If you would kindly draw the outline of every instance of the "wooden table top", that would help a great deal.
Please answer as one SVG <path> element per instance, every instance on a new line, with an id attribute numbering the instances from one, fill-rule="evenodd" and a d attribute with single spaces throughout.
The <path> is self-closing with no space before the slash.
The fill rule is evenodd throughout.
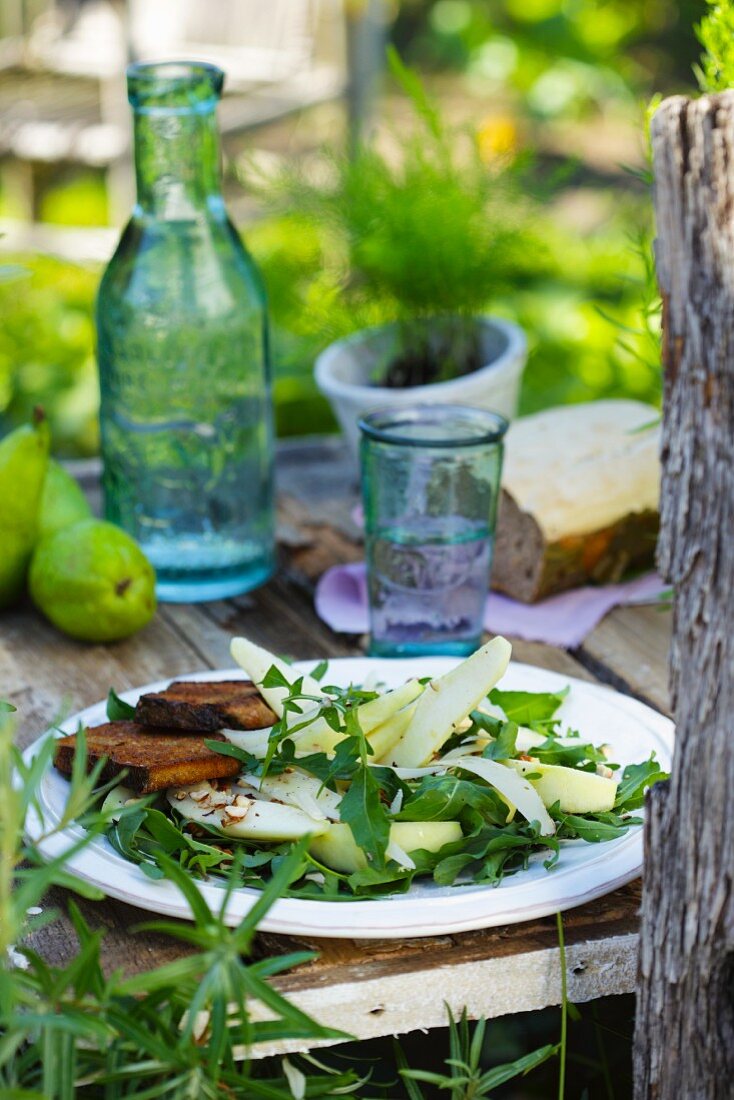
<path id="1" fill-rule="evenodd" d="M 315 616 L 312 597 L 315 581 L 329 565 L 362 558 L 361 538 L 349 515 L 358 495 L 356 472 L 338 439 L 326 438 L 281 443 L 278 456 L 280 572 L 258 591 L 227 601 L 194 605 L 162 605 L 153 622 L 137 636 L 112 646 L 81 645 L 61 636 L 28 606 L 3 615 L 0 627 L 0 693 L 18 706 L 20 743 L 25 746 L 64 713 L 72 713 L 103 698 L 111 685 L 120 690 L 194 671 L 232 666 L 228 648 L 232 634 L 245 634 L 266 647 L 299 658 L 347 656 L 363 653 L 365 638 L 335 634 Z M 280 954 L 306 946 L 317 949 L 320 957 L 277 980 L 278 987 L 323 1022 L 364 1038 L 444 1025 L 446 1001 L 457 1012 L 465 1005 L 472 1016 L 490 1017 L 560 1003 L 560 973 L 554 917 L 521 924 L 468 933 L 404 941 L 317 940 L 260 933 L 255 948 L 257 955 Z M 567 652 L 546 645 L 515 641 L 516 659 L 584 679 L 602 681 L 667 713 L 667 662 L 671 612 L 661 607 L 620 608 L 610 613 L 577 650 Z M 635 989 L 639 883 L 635 883 L 565 915 L 570 999 L 577 1002 Z M 135 973 L 186 953 L 186 946 L 151 933 L 130 933 L 127 929 L 150 916 L 128 905 L 110 899 L 80 905 L 91 925 L 107 927 L 103 958 L 105 967 Z M 77 952 L 77 941 L 66 916 L 34 935 L 33 946 L 52 963 L 61 963 Z M 302 1049 L 303 1043 L 279 1043 L 261 1053 Z M 95 494 L 93 469 L 86 485 Z M 64 905 L 60 895 L 48 903 Z"/>

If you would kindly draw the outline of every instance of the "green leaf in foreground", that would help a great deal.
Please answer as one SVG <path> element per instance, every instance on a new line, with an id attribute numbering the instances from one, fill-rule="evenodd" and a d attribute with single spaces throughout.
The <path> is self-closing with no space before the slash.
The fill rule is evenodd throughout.
<path id="1" fill-rule="evenodd" d="M 114 689 L 110 689 L 107 700 L 106 711 L 108 720 L 112 722 L 117 721 L 130 720 L 134 720 L 135 714 L 135 707 L 125 701 L 118 696 Z"/>
<path id="2" fill-rule="evenodd" d="M 465 1008 L 457 1022 L 449 1009 L 449 1033 L 450 1057 L 446 1060 L 447 1074 L 410 1069 L 401 1050 L 396 1060 L 410 1100 L 424 1100 L 424 1095 L 415 1083 L 419 1081 L 432 1085 L 438 1091 L 450 1093 L 452 1097 L 471 1098 L 478 1100 L 490 1097 L 491 1091 L 518 1076 L 526 1074 L 559 1052 L 559 1045 L 546 1045 L 511 1062 L 483 1070 L 483 1058 L 487 1020 L 481 1019 L 475 1025 L 472 1033 Z"/>
<path id="3" fill-rule="evenodd" d="M 645 792 L 647 788 L 660 781 L 668 779 L 668 773 L 663 770 L 652 755 L 649 760 L 636 764 L 632 764 L 625 767 L 619 785 L 615 802 L 615 811 L 629 811 L 641 808 L 644 804 Z"/>
<path id="4" fill-rule="evenodd" d="M 381 870 L 385 866 L 385 850 L 389 840 L 390 822 L 387 808 L 383 804 L 380 796 L 381 788 L 370 767 L 362 765 L 357 770 L 347 792 L 342 799 L 339 808 L 342 821 L 349 825 L 356 843 L 363 849 L 368 860 L 373 867 Z"/>

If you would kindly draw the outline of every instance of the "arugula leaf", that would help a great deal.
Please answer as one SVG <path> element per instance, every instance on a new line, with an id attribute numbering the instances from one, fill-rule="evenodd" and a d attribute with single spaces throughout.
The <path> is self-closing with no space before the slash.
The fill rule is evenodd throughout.
<path id="1" fill-rule="evenodd" d="M 627 811 L 637 809 L 644 805 L 645 792 L 647 788 L 662 780 L 666 780 L 670 777 L 660 766 L 652 754 L 650 759 L 638 764 L 632 764 L 625 767 L 619 785 L 615 802 L 615 810 L 623 810 Z"/>
<path id="2" fill-rule="evenodd" d="M 533 756 L 543 763 L 575 768 L 579 770 L 595 771 L 597 762 L 609 766 L 603 752 L 591 743 L 575 743 L 569 746 L 560 743 L 556 737 L 551 735 L 547 737 L 545 742 L 531 750 Z"/>
<path id="3" fill-rule="evenodd" d="M 516 753 L 516 743 L 519 727 L 514 721 L 508 721 L 501 724 L 499 729 L 493 740 L 486 746 L 482 753 L 483 758 L 491 760 L 505 760 L 514 757 Z"/>
<path id="4" fill-rule="evenodd" d="M 205 739 L 204 743 L 207 748 L 222 755 L 236 759 L 244 765 L 244 769 L 254 774 L 255 768 L 262 763 L 258 757 L 228 741 L 225 742 Z"/>
<path id="5" fill-rule="evenodd" d="M 558 824 L 557 837 L 564 840 L 580 839 L 590 843 L 607 842 L 624 835 L 630 826 L 642 823 L 642 819 L 619 815 L 611 812 L 583 815 L 566 814 L 559 812 L 557 804 L 548 811 Z"/>
<path id="6" fill-rule="evenodd" d="M 320 779 L 324 786 L 335 780 L 350 780 L 360 763 L 360 746 L 359 739 L 355 737 L 346 737 L 335 746 L 333 757 L 321 752 L 299 757 L 296 762 L 297 766 Z"/>
<path id="7" fill-rule="evenodd" d="M 126 720 L 133 720 L 135 715 L 135 707 L 121 699 L 116 693 L 114 689 L 110 689 L 107 700 L 106 711 L 108 720 L 112 722 Z"/>
<path id="8" fill-rule="evenodd" d="M 348 884 L 356 896 L 379 896 L 388 893 L 404 893 L 409 890 L 415 875 L 415 871 L 400 868 L 394 865 L 383 870 L 371 867 L 352 873 L 348 878 Z"/>
<path id="9" fill-rule="evenodd" d="M 471 835 L 444 847 L 440 853 L 442 857 L 434 868 L 433 877 L 438 885 L 451 885 L 462 872 L 470 871 L 475 881 L 497 882 L 506 874 L 525 865 L 532 851 L 538 847 L 544 848 L 553 846 L 556 838 L 544 837 L 541 842 L 537 830 L 527 823 L 513 823 L 503 827 L 488 825 L 482 826 Z"/>
<path id="10" fill-rule="evenodd" d="M 228 741 L 223 742 L 205 739 L 205 746 L 210 750 L 237 760 L 243 765 L 243 770 L 253 775 L 260 775 L 264 766 L 264 761 L 251 753 Z M 271 763 L 268 774 L 280 774 L 287 768 L 292 759 L 286 749 L 280 757 L 276 757 Z M 284 750 L 286 745 L 293 745 L 292 741 L 286 740 L 281 743 Z"/>
<path id="11" fill-rule="evenodd" d="M 370 765 L 370 772 L 376 780 L 382 793 L 383 801 L 390 805 L 400 790 L 402 792 L 404 801 L 412 793 L 409 785 L 399 778 L 394 769 L 387 766 Z"/>
<path id="12" fill-rule="evenodd" d="M 479 731 L 473 726 L 468 729 L 464 729 L 453 733 L 441 747 L 441 755 L 444 756 L 451 751 L 476 739 Z M 487 718 L 488 716 L 482 714 L 482 718 Z M 499 724 L 500 720 L 493 720 Z"/>
<path id="13" fill-rule="evenodd" d="M 310 674 L 311 678 L 318 682 L 322 680 L 328 669 L 329 663 L 327 660 L 322 660 L 312 671 Z"/>
<path id="14" fill-rule="evenodd" d="M 472 724 L 471 728 L 463 734 L 464 740 L 472 736 L 476 737 L 481 731 L 491 737 L 496 738 L 499 734 L 504 724 L 504 720 L 477 710 L 470 713 L 470 717 Z"/>
<path id="15" fill-rule="evenodd" d="M 276 666 L 272 665 L 268 670 L 265 675 L 260 686 L 267 688 L 284 688 L 291 692 L 292 690 L 292 684 Z"/>
<path id="16" fill-rule="evenodd" d="M 549 723 L 570 691 L 567 687 L 556 693 L 542 692 L 507 691 L 496 688 L 489 693 L 490 702 L 500 707 L 509 720 L 530 728 Z"/>
<path id="17" fill-rule="evenodd" d="M 358 768 L 346 793 L 339 804 L 340 819 L 349 825 L 356 843 L 364 852 L 367 859 L 372 866 L 380 870 L 385 868 L 385 850 L 389 841 L 390 822 L 387 809 L 380 799 L 380 785 L 371 768 L 363 764 Z"/>
<path id="18" fill-rule="evenodd" d="M 482 821 L 489 820 L 497 824 L 503 824 L 507 816 L 507 807 L 489 786 L 482 787 L 474 782 L 451 775 L 425 776 L 416 789 L 404 801 L 400 811 L 394 818 L 399 821 L 435 821 L 458 820 L 468 806 L 481 814 Z"/>

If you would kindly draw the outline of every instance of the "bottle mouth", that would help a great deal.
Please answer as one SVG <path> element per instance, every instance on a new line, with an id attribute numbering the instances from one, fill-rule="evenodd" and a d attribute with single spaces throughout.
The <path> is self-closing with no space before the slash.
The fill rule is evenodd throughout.
<path id="1" fill-rule="evenodd" d="M 172 61 L 166 62 L 135 63 L 127 67 L 128 100 L 137 113 L 159 114 L 206 113 L 214 110 L 221 94 L 224 81 L 224 72 L 213 64 L 195 61 Z"/>

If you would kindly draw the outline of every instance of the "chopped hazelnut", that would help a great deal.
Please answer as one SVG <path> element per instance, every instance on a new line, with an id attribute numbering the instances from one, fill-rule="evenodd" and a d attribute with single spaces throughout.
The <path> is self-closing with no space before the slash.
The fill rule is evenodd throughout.
<path id="1" fill-rule="evenodd" d="M 224 813 L 226 817 L 237 820 L 243 819 L 247 814 L 249 810 L 249 806 L 237 806 L 233 805 L 228 807 Z"/>

